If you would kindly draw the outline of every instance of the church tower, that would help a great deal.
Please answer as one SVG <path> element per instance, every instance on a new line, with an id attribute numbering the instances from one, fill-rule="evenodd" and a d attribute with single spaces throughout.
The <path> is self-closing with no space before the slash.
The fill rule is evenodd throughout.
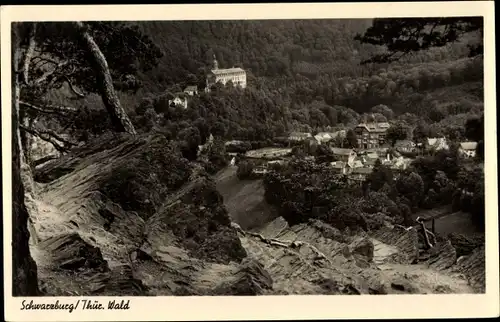
<path id="1" fill-rule="evenodd" d="M 213 68 L 214 70 L 218 70 L 218 62 L 217 62 L 215 54 L 214 53 L 213 59 L 214 57 L 213 64 Z"/>

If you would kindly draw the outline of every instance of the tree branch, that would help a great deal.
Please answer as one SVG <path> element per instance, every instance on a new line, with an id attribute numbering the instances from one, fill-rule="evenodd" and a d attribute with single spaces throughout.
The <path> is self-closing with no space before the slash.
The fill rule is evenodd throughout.
<path id="1" fill-rule="evenodd" d="M 36 65 L 34 66 L 36 69 L 40 69 L 47 64 L 52 64 L 57 66 L 60 62 L 54 60 L 46 57 L 37 56 L 33 58 L 33 63 Z M 41 65 L 38 65 L 39 64 Z"/>
<path id="2" fill-rule="evenodd" d="M 82 93 L 76 90 L 68 76 L 64 75 L 63 78 L 67 81 L 72 92 L 78 96 L 78 97 L 83 98 L 86 96 Z"/>
<path id="3" fill-rule="evenodd" d="M 59 68 L 63 67 L 69 63 L 70 62 L 66 60 L 58 63 L 56 67 L 52 70 L 46 72 L 39 78 L 33 83 L 36 85 L 38 85 L 44 81 L 50 76 L 56 72 Z"/>
<path id="4" fill-rule="evenodd" d="M 77 109 L 71 107 L 59 106 L 51 105 L 47 105 L 43 107 L 39 107 L 30 103 L 25 102 L 23 101 L 19 101 L 19 104 L 29 108 L 36 111 L 47 114 L 57 114 L 63 116 L 68 116 L 64 113 L 70 113 L 77 112 Z"/>
<path id="5" fill-rule="evenodd" d="M 19 125 L 19 128 L 24 131 L 25 131 L 30 134 L 36 136 L 45 141 L 50 143 L 60 152 L 66 152 L 70 150 L 65 146 L 76 146 L 77 144 L 66 140 L 52 131 L 44 131 L 38 130 L 31 128 L 26 127 L 22 125 Z M 61 145 L 57 142 L 53 140 L 54 139 L 63 143 L 63 145 Z"/>
<path id="6" fill-rule="evenodd" d="M 26 131 L 26 132 L 30 134 L 38 137 L 43 140 L 52 144 L 57 151 L 62 152 L 66 152 L 69 150 L 67 149 L 56 142 L 52 140 L 52 139 L 49 135 L 39 132 L 36 130 L 27 128 L 22 125 L 19 125 L 20 130 Z"/>

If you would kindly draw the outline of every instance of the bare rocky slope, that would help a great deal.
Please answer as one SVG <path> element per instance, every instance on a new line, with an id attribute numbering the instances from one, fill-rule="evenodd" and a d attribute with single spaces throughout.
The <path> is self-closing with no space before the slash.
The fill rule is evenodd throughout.
<path id="1" fill-rule="evenodd" d="M 422 254 L 418 249 L 419 237 L 415 231 L 388 226 L 378 231 L 354 235 L 336 229 L 319 221 L 289 227 L 283 218 L 265 217 L 271 222 L 260 226 L 253 222 L 237 220 L 244 215 L 230 216 L 213 180 L 198 170 L 198 165 L 183 162 L 160 134 L 131 138 L 124 136 L 107 137 L 35 169 L 36 193 L 28 207 L 36 234 L 31 241 L 31 253 L 37 264 L 40 288 L 47 295 L 226 295 L 291 294 L 390 294 L 413 293 L 472 293 L 484 291 L 484 247 L 457 261 L 456 251 L 448 241 L 441 242 L 433 252 Z M 124 173 L 124 169 L 133 169 L 133 175 L 126 180 L 119 180 Z M 145 163 L 149 170 L 142 174 Z"/>

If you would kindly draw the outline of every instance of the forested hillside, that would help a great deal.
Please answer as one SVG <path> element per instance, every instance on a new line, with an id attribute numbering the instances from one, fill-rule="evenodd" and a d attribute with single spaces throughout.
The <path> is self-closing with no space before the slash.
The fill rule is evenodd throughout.
<path id="1" fill-rule="evenodd" d="M 467 118 L 479 114 L 483 108 L 483 64 L 481 56 L 470 58 L 468 45 L 478 40 L 478 34 L 469 33 L 456 42 L 410 55 L 390 64 L 360 64 L 365 60 L 384 51 L 383 47 L 365 44 L 354 39 L 356 35 L 363 32 L 372 24 L 372 20 L 278 20 L 274 21 L 161 21 L 132 23 L 158 47 L 162 54 L 156 67 L 146 71 L 139 70 L 137 74 L 142 87 L 133 93 L 120 93 L 123 106 L 133 116 L 138 124 L 152 126 L 155 122 L 169 133 L 178 133 L 189 129 L 197 120 L 197 132 L 218 131 L 229 138 L 264 139 L 294 130 L 315 130 L 355 124 L 375 106 L 382 104 L 387 106 L 401 119 L 413 126 L 419 121 L 427 123 L 436 135 L 446 135 L 457 126 L 462 126 Z M 189 112 L 177 111 L 169 107 L 166 94 L 181 91 L 186 85 L 197 84 L 200 89 L 204 89 L 206 73 L 211 66 L 215 54 L 221 68 L 239 66 L 247 70 L 248 86 L 245 91 L 226 88 L 191 101 Z M 78 103 L 86 107 L 100 106 L 100 99 L 91 95 Z M 67 100 L 65 96 L 54 95 L 61 101 Z M 105 112 L 92 118 L 106 118 Z M 104 121 L 98 127 L 105 128 Z"/>

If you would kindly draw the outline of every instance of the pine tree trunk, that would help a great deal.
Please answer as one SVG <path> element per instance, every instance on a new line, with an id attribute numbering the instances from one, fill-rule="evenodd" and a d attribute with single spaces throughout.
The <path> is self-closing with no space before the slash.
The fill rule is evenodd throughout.
<path id="1" fill-rule="evenodd" d="M 111 118 L 112 123 L 116 131 L 129 133 L 134 135 L 136 132 L 134 127 L 128 116 L 121 106 L 119 99 L 114 89 L 113 82 L 106 59 L 91 35 L 88 31 L 88 27 L 81 22 L 75 22 L 74 24 L 79 32 L 85 46 L 93 60 L 92 62 L 97 78 L 98 86 L 104 104 Z"/>
<path id="2" fill-rule="evenodd" d="M 13 47 L 13 65 L 12 118 L 12 261 L 13 259 L 12 268 L 12 288 L 13 296 L 35 296 L 40 294 L 38 287 L 37 266 L 31 256 L 29 246 L 29 241 L 30 235 L 28 230 L 28 226 L 29 215 L 24 202 L 24 188 L 21 176 L 21 170 L 23 159 L 20 139 L 19 122 L 20 73 L 18 73 L 21 54 L 19 44 L 19 39 L 14 32 Z"/>

